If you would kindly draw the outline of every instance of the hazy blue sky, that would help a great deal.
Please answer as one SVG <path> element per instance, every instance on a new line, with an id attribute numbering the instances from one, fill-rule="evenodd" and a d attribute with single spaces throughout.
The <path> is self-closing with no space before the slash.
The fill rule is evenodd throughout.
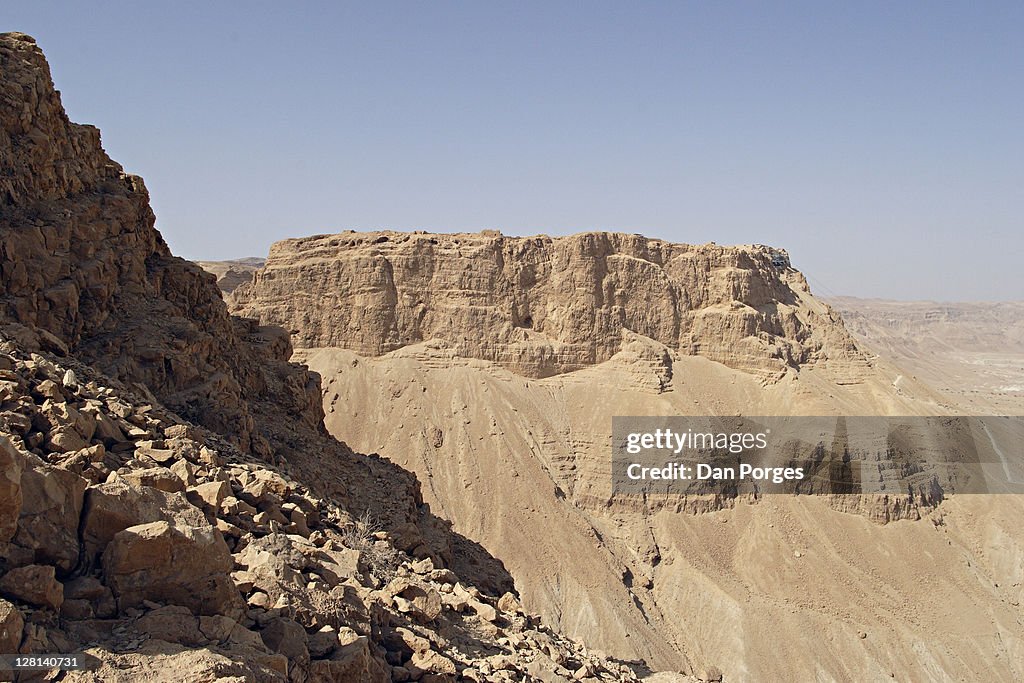
<path id="1" fill-rule="evenodd" d="M 378 227 L 448 231 L 497 228 L 508 234 L 565 234 L 592 229 L 623 230 L 685 242 L 766 243 L 787 247 L 817 292 L 898 298 L 1024 299 L 1024 2 L 618 2 L 399 3 L 5 2 L 0 7 L 1 27 L 33 34 L 47 54 L 71 119 L 100 126 L 110 156 L 146 178 L 161 230 L 176 253 L 193 259 L 264 255 L 271 241 L 290 236 Z"/>

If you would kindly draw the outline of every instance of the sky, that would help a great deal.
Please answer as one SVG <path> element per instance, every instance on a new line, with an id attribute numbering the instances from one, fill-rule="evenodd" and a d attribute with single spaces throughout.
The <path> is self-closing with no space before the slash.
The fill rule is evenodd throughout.
<path id="1" fill-rule="evenodd" d="M 3 0 L 0 29 L 31 33 L 44 50 L 71 120 L 100 126 L 108 154 L 147 181 L 159 228 L 175 253 L 194 260 L 260 256 L 278 239 L 345 230 L 502 231 L 506 235 L 561 235 L 590 230 L 625 231 L 686 243 L 769 244 L 787 249 L 817 294 L 909 299 L 962 300 L 1024 300 L 1024 2 L 1010 2 L 478 2 L 64 2 Z"/>

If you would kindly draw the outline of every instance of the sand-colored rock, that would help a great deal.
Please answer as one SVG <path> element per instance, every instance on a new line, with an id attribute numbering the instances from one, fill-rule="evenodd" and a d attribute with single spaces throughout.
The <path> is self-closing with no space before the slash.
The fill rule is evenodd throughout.
<path id="1" fill-rule="evenodd" d="M 22 457 L 6 436 L 0 435 L 0 542 L 8 542 L 16 532 L 18 520 L 22 505 L 21 479 L 24 462 Z"/>
<path id="2" fill-rule="evenodd" d="M 103 553 L 102 565 L 105 576 L 121 608 L 136 606 L 146 599 L 187 607 L 196 614 L 237 616 L 241 614 L 241 600 L 229 576 L 233 563 L 230 552 L 221 535 L 215 529 L 172 525 L 164 521 L 130 527 L 116 534 Z"/>
<path id="3" fill-rule="evenodd" d="M 770 378 L 780 376 L 787 368 L 830 360 L 863 360 L 831 309 L 810 297 L 804 277 L 790 267 L 786 252 L 768 247 L 674 244 L 637 235 L 592 232 L 565 237 L 506 237 L 493 232 L 451 235 L 384 231 L 291 239 L 276 243 L 252 283 L 239 286 L 232 295 L 234 311 L 292 330 L 297 347 L 341 347 L 371 357 L 432 339 L 444 340 L 458 356 L 492 361 L 527 377 L 545 377 L 605 362 L 623 348 L 627 330 L 652 339 L 683 355 L 699 355 Z"/>
<path id="4" fill-rule="evenodd" d="M 111 540 L 120 532 L 132 526 L 160 521 L 166 521 L 186 526 L 203 526 L 207 522 L 201 511 L 189 504 L 181 493 L 168 493 L 153 487 L 134 487 L 122 481 L 113 481 L 89 488 L 85 500 L 82 525 L 82 538 L 87 558 L 93 558 L 101 554 Z"/>

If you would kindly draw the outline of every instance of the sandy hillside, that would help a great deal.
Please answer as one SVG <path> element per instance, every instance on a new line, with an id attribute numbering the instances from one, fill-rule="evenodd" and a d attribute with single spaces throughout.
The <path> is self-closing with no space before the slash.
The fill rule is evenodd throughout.
<path id="1" fill-rule="evenodd" d="M 613 414 L 825 413 L 865 407 L 899 415 L 935 405 L 891 393 L 885 381 L 839 388 L 811 372 L 767 388 L 748 375 L 700 358 L 675 358 L 671 387 L 660 392 L 653 368 L 631 347 L 603 365 L 552 378 L 529 380 L 484 362 L 453 359 L 428 343 L 371 359 L 338 349 L 300 351 L 298 357 L 324 376 L 328 429 L 356 448 L 372 448 L 417 473 L 425 483 L 424 497 L 461 531 L 494 551 L 510 569 L 525 600 L 568 631 L 621 656 L 638 656 L 669 665 L 675 656 L 698 668 L 711 662 L 721 665 L 729 680 L 863 680 L 896 677 L 901 680 L 971 679 L 970 671 L 992 667 L 995 680 L 1016 680 L 1024 631 L 1018 621 L 1024 539 L 1012 521 L 1022 512 L 1022 502 L 1014 497 L 953 497 L 920 521 L 903 520 L 883 525 L 867 518 L 881 511 L 836 512 L 836 501 L 775 496 L 756 502 L 710 504 L 710 512 L 661 510 L 655 513 L 609 502 L 608 425 Z"/>

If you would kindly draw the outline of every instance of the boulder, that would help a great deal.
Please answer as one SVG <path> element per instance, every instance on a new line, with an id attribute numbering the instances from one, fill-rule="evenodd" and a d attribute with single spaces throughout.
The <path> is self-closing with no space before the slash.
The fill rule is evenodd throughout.
<path id="1" fill-rule="evenodd" d="M 431 644 L 429 640 L 416 634 L 407 628 L 400 627 L 395 629 L 395 634 L 400 640 L 403 650 L 407 649 L 410 656 L 418 652 L 425 652 L 431 649 Z"/>
<path id="2" fill-rule="evenodd" d="M 565 675 L 567 672 L 548 656 L 542 653 L 538 653 L 535 657 L 533 661 L 529 663 L 526 670 L 531 679 L 543 683 L 569 683 L 570 679 Z"/>
<path id="3" fill-rule="evenodd" d="M 188 489 L 186 494 L 189 501 L 194 505 L 201 508 L 210 510 L 212 513 L 216 513 L 224 499 L 231 495 L 231 488 L 227 481 L 212 481 L 196 485 Z"/>
<path id="4" fill-rule="evenodd" d="M 62 604 L 60 612 L 62 619 L 70 621 L 79 621 L 93 618 L 95 615 L 95 611 L 88 600 L 78 599 L 68 599 L 66 598 Z"/>
<path id="5" fill-rule="evenodd" d="M 169 493 L 175 493 L 185 490 L 185 484 L 180 477 L 171 470 L 164 467 L 153 467 L 137 470 L 133 470 L 120 475 L 130 485 L 137 487 L 148 486 Z"/>
<path id="6" fill-rule="evenodd" d="M 493 622 L 497 620 L 497 612 L 493 606 L 475 599 L 470 602 L 470 605 L 479 617 L 488 622 Z"/>
<path id="7" fill-rule="evenodd" d="M 86 448 L 90 445 L 89 441 L 83 438 L 75 428 L 70 426 L 61 426 L 49 432 L 44 443 L 47 449 L 52 452 L 63 453 L 71 453 Z"/>
<path id="8" fill-rule="evenodd" d="M 192 464 L 185 460 L 179 460 L 171 465 L 170 469 L 183 481 L 186 486 L 193 486 L 196 484 L 195 469 Z"/>
<path id="9" fill-rule="evenodd" d="M 260 635 L 266 647 L 272 651 L 286 656 L 290 662 L 305 663 L 309 661 L 308 641 L 305 629 L 293 620 L 281 617 L 270 619 L 262 628 Z"/>
<path id="10" fill-rule="evenodd" d="M 126 441 L 127 437 L 121 429 L 115 420 L 102 411 L 96 410 L 93 414 L 95 421 L 95 432 L 93 436 L 96 439 L 100 439 L 107 446 Z"/>
<path id="11" fill-rule="evenodd" d="M 310 663 L 309 683 L 332 683 L 338 681 L 359 681 L 363 683 L 388 683 L 391 679 L 385 671 L 383 665 L 372 656 L 369 640 L 366 636 L 361 636 L 351 642 L 334 650 L 329 660 L 317 660 Z"/>
<path id="12" fill-rule="evenodd" d="M 414 677 L 418 677 L 417 672 L 421 675 L 425 673 L 446 674 L 454 675 L 457 671 L 455 663 L 450 659 L 435 651 L 431 650 L 427 650 L 414 653 L 410 661 L 409 667 L 412 672 Z"/>
<path id="13" fill-rule="evenodd" d="M 179 493 L 169 493 L 150 487 L 135 488 L 121 479 L 87 488 L 83 508 L 82 537 L 87 560 L 93 562 L 117 533 L 131 526 L 158 521 L 166 521 L 182 526 L 204 527 L 208 524 L 204 514 L 192 505 Z"/>
<path id="14" fill-rule="evenodd" d="M 228 617 L 220 615 L 199 616 L 199 628 L 203 635 L 210 641 L 217 643 L 222 643 L 227 641 L 233 631 L 238 625 L 234 620 Z"/>
<path id="15" fill-rule="evenodd" d="M 386 593 L 391 595 L 398 610 L 404 613 L 409 614 L 419 621 L 426 623 L 434 620 L 440 615 L 442 608 L 442 600 L 439 592 L 427 584 L 406 578 L 396 578 L 384 589 Z"/>
<path id="16" fill-rule="evenodd" d="M 10 570 L 0 578 L 0 593 L 17 600 L 38 606 L 59 609 L 64 600 L 63 585 L 56 580 L 54 566 L 29 565 Z"/>
<path id="17" fill-rule="evenodd" d="M 138 618 L 134 624 L 136 630 L 157 639 L 172 643 L 178 643 L 191 646 L 198 646 L 206 643 L 209 639 L 201 632 L 198 619 L 193 615 L 187 607 L 176 605 L 168 605 L 153 610 Z"/>
<path id="18" fill-rule="evenodd" d="M 308 635 L 307 648 L 310 656 L 317 659 L 321 659 L 327 657 L 337 649 L 340 644 L 337 630 L 333 626 L 326 625 L 316 632 Z"/>
<path id="19" fill-rule="evenodd" d="M 14 543 L 33 552 L 35 561 L 55 565 L 63 572 L 70 572 L 78 562 L 80 554 L 78 532 L 84 493 L 88 484 L 86 480 L 71 471 L 49 466 L 34 457 L 26 462 L 32 466 L 24 471 L 21 478 L 21 487 L 23 500 Z"/>
<path id="20" fill-rule="evenodd" d="M 223 538 L 213 527 L 174 526 L 164 520 L 130 527 L 116 534 L 103 552 L 102 565 L 106 579 L 121 609 L 137 606 L 148 600 L 187 607 L 195 614 L 204 615 L 220 614 L 238 619 L 244 606 L 230 576 L 234 561 Z"/>
<path id="21" fill-rule="evenodd" d="M 6 436 L 0 435 L 0 543 L 5 543 L 13 537 L 17 528 L 18 520 L 23 502 L 21 484 L 22 471 L 24 467 L 24 458 Z"/>
<path id="22" fill-rule="evenodd" d="M 505 592 L 499 599 L 497 603 L 498 609 L 503 612 L 514 614 L 522 611 L 522 606 L 517 597 L 512 592 Z"/>
<path id="23" fill-rule="evenodd" d="M 0 653 L 7 654 L 17 653 L 21 644 L 24 625 L 24 620 L 19 610 L 13 604 L 0 598 Z"/>
<path id="24" fill-rule="evenodd" d="M 291 486 L 283 477 L 269 470 L 258 470 L 252 474 L 252 478 L 245 483 L 239 497 L 254 505 L 262 503 L 279 503 L 287 498 L 291 491 Z"/>
<path id="25" fill-rule="evenodd" d="M 95 600 L 103 596 L 108 589 L 96 578 L 92 576 L 80 576 L 69 581 L 64 584 L 64 589 L 65 597 L 69 599 L 82 599 L 90 601 Z"/>

